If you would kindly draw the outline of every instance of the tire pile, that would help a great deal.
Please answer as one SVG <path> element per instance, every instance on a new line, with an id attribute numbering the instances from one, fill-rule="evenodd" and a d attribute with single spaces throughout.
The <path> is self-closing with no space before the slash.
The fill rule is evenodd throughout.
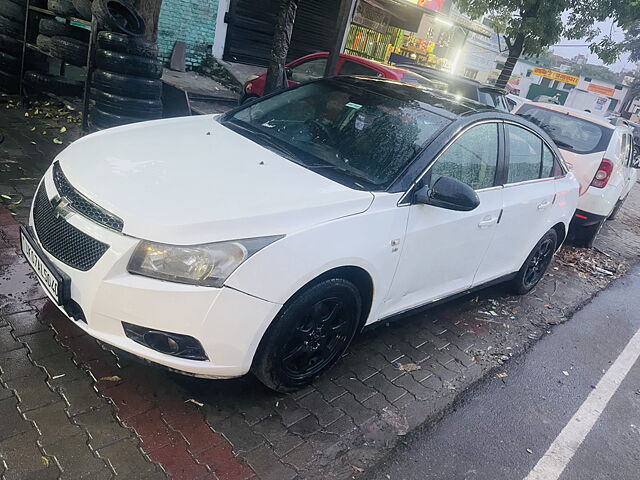
<path id="1" fill-rule="evenodd" d="M 100 129 L 162 117 L 162 104 L 161 100 L 162 86 L 160 79 L 162 75 L 162 65 L 157 59 L 158 49 L 156 43 L 144 41 L 145 23 L 132 6 L 123 0 L 94 0 L 92 9 L 98 23 L 103 30 L 97 35 L 97 50 L 95 54 L 95 69 L 92 79 L 92 97 L 95 102 L 89 117 L 92 127 Z"/>
<path id="2" fill-rule="evenodd" d="M 0 91 L 12 94 L 18 92 L 19 84 L 19 77 L 20 61 L 22 53 L 22 44 L 26 6 L 26 0 L 0 0 Z"/>

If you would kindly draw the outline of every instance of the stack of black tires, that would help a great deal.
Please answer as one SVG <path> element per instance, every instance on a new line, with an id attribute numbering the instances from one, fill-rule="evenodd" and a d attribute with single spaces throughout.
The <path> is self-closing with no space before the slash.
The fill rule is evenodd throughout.
<path id="1" fill-rule="evenodd" d="M 92 127 L 100 129 L 162 117 L 162 104 L 161 100 L 162 86 L 160 79 L 162 75 L 162 65 L 157 59 L 158 50 L 156 43 L 144 41 L 145 26 L 142 19 L 131 5 L 124 0 L 93 0 L 93 13 L 101 29 L 97 38 L 97 50 L 95 54 L 95 68 L 92 80 L 92 96 L 95 103 L 89 116 Z"/>
<path id="2" fill-rule="evenodd" d="M 0 0 L 0 91 L 6 93 L 17 93 L 19 86 L 19 76 L 20 61 L 22 53 L 22 44 L 26 6 L 26 0 Z"/>

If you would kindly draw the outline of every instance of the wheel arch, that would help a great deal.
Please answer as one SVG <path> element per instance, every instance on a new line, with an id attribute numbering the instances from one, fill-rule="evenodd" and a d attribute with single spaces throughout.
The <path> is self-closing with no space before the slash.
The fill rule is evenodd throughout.
<path id="1" fill-rule="evenodd" d="M 560 248 L 566 238 L 567 232 L 567 228 L 563 222 L 559 222 L 553 226 L 552 229 L 555 230 L 558 237 L 557 245 L 556 248 L 556 252 Z"/>

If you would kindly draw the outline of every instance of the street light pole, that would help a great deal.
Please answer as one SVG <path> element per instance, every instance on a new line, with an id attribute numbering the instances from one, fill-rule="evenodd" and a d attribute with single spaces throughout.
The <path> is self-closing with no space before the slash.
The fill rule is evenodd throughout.
<path id="1" fill-rule="evenodd" d="M 328 57 L 324 73 L 324 77 L 328 77 L 334 75 L 343 44 L 343 40 L 351 19 L 351 13 L 355 4 L 356 0 L 341 0 L 336 28 L 336 32 L 333 44 Z"/>

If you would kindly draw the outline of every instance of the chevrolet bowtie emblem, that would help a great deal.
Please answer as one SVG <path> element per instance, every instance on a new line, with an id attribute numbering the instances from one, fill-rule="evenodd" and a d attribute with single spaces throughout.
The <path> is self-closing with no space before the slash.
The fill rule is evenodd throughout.
<path id="1" fill-rule="evenodd" d="M 72 215 L 74 212 L 71 206 L 71 201 L 65 197 L 57 197 L 52 200 L 52 205 L 54 208 L 54 213 L 57 218 L 63 218 L 65 219 Z"/>

